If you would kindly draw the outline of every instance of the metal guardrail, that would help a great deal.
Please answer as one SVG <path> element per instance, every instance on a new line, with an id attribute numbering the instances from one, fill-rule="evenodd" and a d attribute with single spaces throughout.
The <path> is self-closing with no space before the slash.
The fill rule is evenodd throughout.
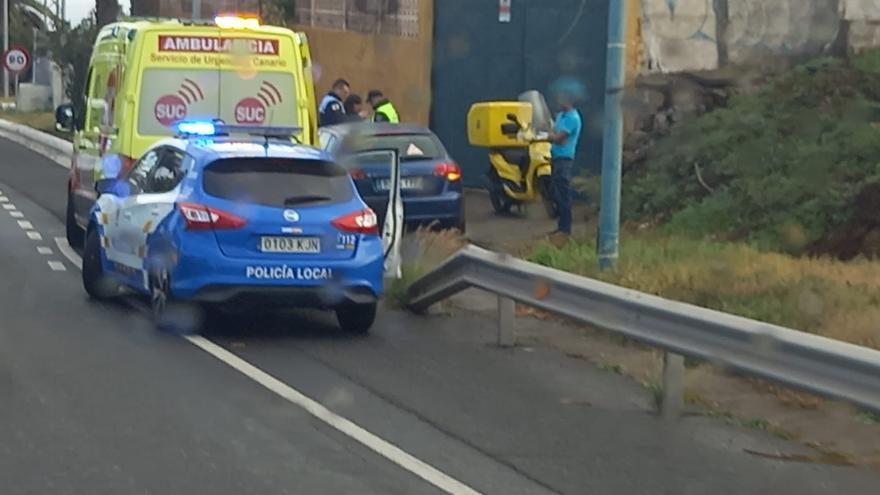
<path id="1" fill-rule="evenodd" d="M 513 345 L 514 301 L 598 327 L 666 351 L 664 378 L 664 415 L 675 416 L 682 408 L 684 365 L 682 355 L 705 359 L 721 367 L 764 379 L 829 398 L 843 400 L 875 412 L 880 412 L 880 352 L 790 329 L 661 298 L 549 268 L 469 245 L 412 285 L 409 290 L 410 308 L 419 312 L 467 288 L 477 288 L 499 295 L 499 315 L 498 340 L 500 345 Z"/>

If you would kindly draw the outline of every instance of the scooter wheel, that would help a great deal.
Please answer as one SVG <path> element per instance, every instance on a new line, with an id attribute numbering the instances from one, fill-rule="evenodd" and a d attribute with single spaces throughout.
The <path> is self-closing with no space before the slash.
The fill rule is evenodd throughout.
<path id="1" fill-rule="evenodd" d="M 512 204 L 497 187 L 493 187 L 489 192 L 490 201 L 495 212 L 499 214 L 505 214 L 510 212 Z"/>

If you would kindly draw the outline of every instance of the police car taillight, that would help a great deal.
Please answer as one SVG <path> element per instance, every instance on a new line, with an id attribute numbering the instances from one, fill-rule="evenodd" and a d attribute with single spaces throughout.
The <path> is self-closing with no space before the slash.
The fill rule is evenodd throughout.
<path id="1" fill-rule="evenodd" d="M 194 203 L 178 203 L 178 208 L 184 219 L 187 230 L 229 230 L 241 228 L 246 224 L 245 220 L 230 213 L 219 210 Z"/>
<path id="2" fill-rule="evenodd" d="M 332 224 L 338 229 L 345 232 L 368 234 L 378 234 L 378 223 L 377 216 L 372 209 L 366 208 L 333 220 Z"/>

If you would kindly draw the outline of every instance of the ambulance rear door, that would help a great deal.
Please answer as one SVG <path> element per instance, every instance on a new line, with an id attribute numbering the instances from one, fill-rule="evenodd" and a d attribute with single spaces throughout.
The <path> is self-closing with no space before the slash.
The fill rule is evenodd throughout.
<path id="1" fill-rule="evenodd" d="M 162 29 L 152 29 L 144 33 L 143 50 L 140 59 L 140 81 L 137 93 L 136 122 L 132 150 L 133 156 L 140 156 L 147 148 L 160 139 L 174 135 L 176 123 L 185 120 L 218 118 L 220 112 L 221 92 L 220 70 L 216 58 L 223 48 L 219 28 L 180 26 L 170 26 Z"/>
<path id="2" fill-rule="evenodd" d="M 225 122 L 239 125 L 305 127 L 309 125 L 308 119 L 302 119 L 300 105 L 306 95 L 300 94 L 303 83 L 298 77 L 296 64 L 299 58 L 292 33 L 286 34 L 269 31 L 239 31 L 221 33 L 230 51 L 219 58 L 221 99 L 219 109 L 219 117 Z"/>

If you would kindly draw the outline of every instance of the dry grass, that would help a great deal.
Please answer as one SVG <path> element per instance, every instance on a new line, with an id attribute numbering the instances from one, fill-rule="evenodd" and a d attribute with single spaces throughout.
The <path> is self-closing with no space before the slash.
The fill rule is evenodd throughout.
<path id="1" fill-rule="evenodd" d="M 861 345 L 880 349 L 880 262 L 862 260 L 843 262 L 827 259 L 808 259 L 758 251 L 746 245 L 684 239 L 660 238 L 648 235 L 625 240 L 621 246 L 621 260 L 618 271 L 598 274 L 594 243 L 590 242 L 572 242 L 560 247 L 544 244 L 539 245 L 532 256 L 533 261 L 560 269 L 598 278 L 633 289 L 657 295 Z"/>
<path id="2" fill-rule="evenodd" d="M 410 285 L 423 276 L 436 268 L 449 257 L 467 244 L 466 239 L 456 230 L 433 231 L 427 228 L 420 228 L 414 232 L 405 234 L 401 250 L 402 258 L 402 278 L 393 280 L 386 288 L 386 302 L 393 307 L 405 307 L 408 299 L 407 292 Z"/>

